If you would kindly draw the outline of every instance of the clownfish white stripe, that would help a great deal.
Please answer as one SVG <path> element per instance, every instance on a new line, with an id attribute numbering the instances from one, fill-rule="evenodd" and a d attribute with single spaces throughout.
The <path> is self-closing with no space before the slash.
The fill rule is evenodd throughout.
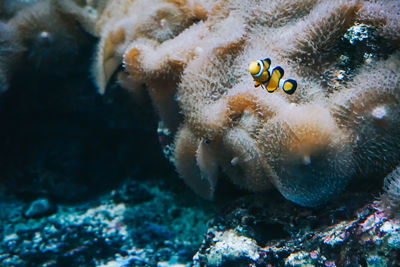
<path id="1" fill-rule="evenodd" d="M 260 67 L 260 71 L 255 75 L 253 76 L 255 77 L 259 77 L 263 74 L 264 70 L 264 62 L 263 64 L 262 60 L 257 60 L 257 63 Z"/>
<path id="2" fill-rule="evenodd" d="M 285 78 L 285 80 L 281 79 L 280 79 L 278 87 L 283 89 L 284 87 L 283 86 L 286 80 Z"/>

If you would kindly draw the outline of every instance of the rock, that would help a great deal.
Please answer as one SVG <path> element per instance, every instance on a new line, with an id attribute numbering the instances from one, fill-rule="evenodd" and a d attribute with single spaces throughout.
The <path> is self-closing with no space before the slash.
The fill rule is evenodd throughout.
<path id="1" fill-rule="evenodd" d="M 228 262 L 235 265 L 240 264 L 255 262 L 258 260 L 259 256 L 256 242 L 252 239 L 244 236 L 239 235 L 234 231 L 231 230 L 223 232 L 218 232 L 214 239 L 215 244 L 211 247 L 207 254 L 207 266 L 220 266 L 224 263 Z M 195 255 L 195 261 L 198 259 Z"/>
<path id="2" fill-rule="evenodd" d="M 208 233 L 194 259 L 194 266 L 359 266 L 398 266 L 400 262 L 400 221 L 387 218 L 385 213 L 372 204 L 351 207 L 339 202 L 319 209 L 313 209 L 297 207 L 285 202 L 259 196 L 249 196 L 235 202 L 221 216 L 217 217 L 211 222 Z M 264 225 L 260 229 L 257 224 Z M 337 211 L 341 209 L 341 216 Z"/>
<path id="3" fill-rule="evenodd" d="M 32 202 L 28 208 L 24 213 L 24 216 L 28 218 L 36 218 L 50 215 L 56 211 L 56 206 L 51 203 L 50 203 L 48 199 L 42 198 L 44 199 L 38 199 Z"/>
<path id="4" fill-rule="evenodd" d="M 151 200 L 154 196 L 148 189 L 148 188 L 141 184 L 137 182 L 130 180 L 125 183 L 122 186 L 114 195 L 114 201 L 117 202 L 123 202 L 129 204 L 136 204 L 147 201 Z"/>
<path id="5" fill-rule="evenodd" d="M 125 180 L 120 189 L 114 191 L 110 190 L 107 194 L 92 200 L 67 206 L 61 203 L 57 203 L 57 212 L 45 217 L 45 211 L 54 206 L 48 199 L 39 199 L 31 203 L 25 212 L 22 208 L 23 203 L 0 194 L 0 262 L 0 266 L 10 267 L 15 266 L 119 266 L 186 266 L 191 262 L 192 258 L 201 242 L 202 236 L 206 228 L 206 222 L 214 211 L 205 212 L 209 203 L 202 201 L 198 203 L 191 201 L 193 194 L 184 189 L 177 198 L 174 192 L 153 184 L 129 180 Z M 184 188 L 184 184 L 171 183 L 174 189 L 180 186 Z M 118 193 L 120 198 L 115 199 Z"/>

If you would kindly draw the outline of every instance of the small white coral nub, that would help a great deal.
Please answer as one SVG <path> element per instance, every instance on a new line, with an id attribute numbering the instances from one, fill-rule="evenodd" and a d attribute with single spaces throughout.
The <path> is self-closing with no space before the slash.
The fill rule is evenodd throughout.
<path id="1" fill-rule="evenodd" d="M 384 106 L 379 106 L 375 108 L 372 111 L 372 116 L 375 118 L 380 120 L 385 118 L 386 114 L 386 110 Z"/>

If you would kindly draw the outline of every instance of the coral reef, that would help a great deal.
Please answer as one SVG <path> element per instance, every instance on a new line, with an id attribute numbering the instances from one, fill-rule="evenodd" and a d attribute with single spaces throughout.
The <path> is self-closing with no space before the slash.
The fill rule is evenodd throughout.
<path id="1" fill-rule="evenodd" d="M 398 266 L 400 262 L 399 192 L 400 102 L 399 2 L 390 0 L 282 0 L 109 0 L 0 0 L 0 147 L 0 266 L 190 266 Z M 297 81 L 298 87 L 292 95 L 281 90 L 269 93 L 261 86 L 255 87 L 249 62 L 269 57 L 273 65 L 285 70 L 284 77 Z M 182 179 L 162 156 L 159 145 Z"/>
<path id="2" fill-rule="evenodd" d="M 0 2 L 1 37 L 0 44 L 0 62 L 1 66 L 0 83 L 3 92 L 7 89 L 7 81 L 18 75 L 28 75 L 32 73 L 43 75 L 51 74 L 58 76 L 62 75 L 66 76 L 77 70 L 83 64 L 77 64 L 82 56 L 81 52 L 89 53 L 95 39 L 93 35 L 97 14 L 103 10 L 105 2 L 101 0 L 85 1 L 32 0 L 21 0 L 11 1 L 5 0 Z"/>
<path id="3" fill-rule="evenodd" d="M 0 26 L 1 37 L 0 44 L 0 64 L 1 68 L 0 79 L 0 88 L 2 93 L 9 88 L 9 84 L 15 77 L 35 75 L 45 76 L 49 74 L 56 76 L 67 76 L 78 69 L 76 64 L 80 59 L 82 51 L 90 51 L 94 38 L 87 34 L 82 28 L 75 17 L 69 14 L 52 0 L 43 0 L 39 1 L 5 1 L 1 3 L 3 11 L 11 14 L 9 18 L 1 13 L 0 16 L 2 20 Z M 7 11 L 10 9 L 14 11 Z"/>
<path id="4" fill-rule="evenodd" d="M 284 203 L 278 196 L 272 196 L 268 198 L 257 196 L 245 197 L 230 204 L 221 215 L 212 220 L 203 243 L 194 258 L 193 266 L 359 266 L 397 266 L 400 261 L 400 225 L 398 220 L 390 219 L 374 205 L 364 205 L 362 200 L 365 196 L 354 194 L 349 196 L 353 202 L 352 207 L 340 202 L 339 208 L 327 205 L 323 210 L 310 209 Z"/>
<path id="5" fill-rule="evenodd" d="M 397 1 L 361 1 L 351 0 L 331 1 L 317 0 L 299 1 L 208 1 L 204 0 L 182 1 L 153 1 L 150 7 L 145 0 L 127 1 L 109 1 L 97 22 L 96 31 L 101 38 L 94 66 L 94 74 L 100 93 L 105 91 L 113 74 L 120 85 L 132 92 L 140 91 L 144 83 L 161 120 L 160 125 L 175 137 L 173 159 L 178 172 L 193 190 L 206 198 L 212 199 L 220 176 L 226 176 L 239 187 L 253 191 L 263 191 L 275 186 L 287 199 L 304 206 L 317 206 L 337 196 L 352 179 L 379 179 L 397 166 L 400 160 L 399 105 L 399 81 L 398 22 L 399 6 Z M 270 95 L 261 87 L 255 88 L 248 70 L 249 62 L 266 57 L 285 70 L 285 75 L 298 81 L 298 90 L 291 96 L 278 91 Z"/>
<path id="6" fill-rule="evenodd" d="M 91 38 L 81 27 L 77 22 L 75 18 L 71 16 L 58 6 L 55 1 L 41 1 L 29 7 L 22 9 L 7 22 L 15 27 L 19 38 L 25 52 L 22 56 L 22 63 L 30 66 L 31 71 L 39 71 L 42 75 L 50 72 L 54 75 L 66 75 L 73 69 L 77 68 L 76 63 L 79 59 L 79 51 L 81 51 L 90 45 Z"/>

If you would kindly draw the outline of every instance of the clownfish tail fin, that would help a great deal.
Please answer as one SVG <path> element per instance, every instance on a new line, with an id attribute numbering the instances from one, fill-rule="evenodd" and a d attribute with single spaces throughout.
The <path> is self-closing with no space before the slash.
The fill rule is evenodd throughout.
<path id="1" fill-rule="evenodd" d="M 286 93 L 290 95 L 294 93 L 297 88 L 297 84 L 296 80 L 292 79 L 287 79 L 285 80 L 281 80 L 279 83 L 279 87 Z"/>

